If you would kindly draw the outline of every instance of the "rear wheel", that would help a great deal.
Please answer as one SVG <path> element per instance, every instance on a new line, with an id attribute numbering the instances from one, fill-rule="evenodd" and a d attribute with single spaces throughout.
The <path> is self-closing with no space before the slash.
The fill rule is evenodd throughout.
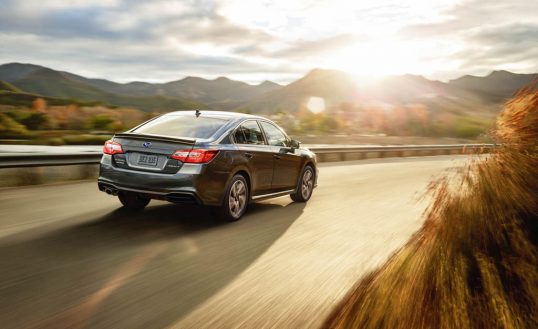
<path id="1" fill-rule="evenodd" d="M 300 202 L 305 202 L 309 200 L 312 194 L 314 185 L 314 180 L 315 176 L 313 166 L 307 165 L 304 169 L 302 173 L 296 189 L 295 193 L 289 194 L 293 201 Z"/>
<path id="2" fill-rule="evenodd" d="M 132 210 L 141 210 L 145 208 L 149 203 L 150 202 L 150 198 L 145 197 L 141 197 L 139 194 L 130 192 L 119 192 L 118 197 L 120 201 L 123 205 L 125 209 Z"/>
<path id="3" fill-rule="evenodd" d="M 232 179 L 226 192 L 223 203 L 217 210 L 217 215 L 224 220 L 229 221 L 235 221 L 241 218 L 246 210 L 248 204 L 249 196 L 249 189 L 248 184 L 245 178 L 241 175 L 235 175 Z"/>

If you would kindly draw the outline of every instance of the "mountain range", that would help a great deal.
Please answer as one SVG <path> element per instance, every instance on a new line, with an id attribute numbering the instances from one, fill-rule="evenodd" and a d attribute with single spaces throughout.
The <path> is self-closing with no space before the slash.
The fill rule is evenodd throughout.
<path id="1" fill-rule="evenodd" d="M 109 80 L 88 78 L 68 72 L 54 70 L 46 67 L 31 64 L 9 63 L 0 66 L 0 102 L 9 102 L 13 99 L 19 100 L 17 104 L 41 96 L 54 103 L 77 102 L 95 102 L 108 105 L 133 107 L 148 111 L 168 111 L 194 108 L 249 111 L 253 113 L 270 113 L 279 110 L 295 113 L 305 106 L 311 97 L 323 98 L 326 107 L 336 106 L 343 103 L 358 104 L 424 104 L 433 110 L 468 111 L 493 111 L 516 91 L 536 80 L 537 74 L 518 74 L 506 71 L 495 71 L 484 77 L 466 75 L 460 78 L 446 82 L 431 80 L 415 75 L 390 76 L 371 84 L 358 84 L 353 76 L 341 71 L 334 70 L 314 69 L 303 77 L 287 85 L 281 85 L 268 81 L 254 85 L 221 77 L 211 80 L 198 77 L 189 77 L 165 83 L 132 82 L 128 83 L 117 83 Z"/>

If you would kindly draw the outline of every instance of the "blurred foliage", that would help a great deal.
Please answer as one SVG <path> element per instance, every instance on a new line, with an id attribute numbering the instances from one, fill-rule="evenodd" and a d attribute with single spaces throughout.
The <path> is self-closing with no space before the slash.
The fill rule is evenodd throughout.
<path id="1" fill-rule="evenodd" d="M 88 127 L 86 127 L 90 129 L 103 130 L 108 130 L 112 127 L 111 126 L 114 121 L 111 117 L 104 114 L 100 114 L 93 117 L 88 120 Z"/>
<path id="2" fill-rule="evenodd" d="M 37 130 L 46 129 L 50 127 L 50 123 L 49 118 L 45 113 L 35 112 L 27 112 L 25 116 L 19 117 L 18 121 L 25 126 L 26 126 L 27 129 L 32 130 Z"/>
<path id="3" fill-rule="evenodd" d="M 17 138 L 30 139 L 27 143 L 56 145 L 71 144 L 101 144 L 105 139 L 101 136 L 95 136 L 95 130 L 109 136 L 116 132 L 135 126 L 160 113 L 147 113 L 137 109 L 125 108 L 113 108 L 101 106 L 82 106 L 78 104 L 56 105 L 49 105 L 47 98 L 33 97 L 32 101 L 26 106 L 0 105 L 0 112 L 2 125 L 0 131 L 0 138 Z"/>
<path id="4" fill-rule="evenodd" d="M 0 80 L 0 91 L 18 92 L 21 92 L 20 89 L 19 89 L 10 83 L 3 81 Z"/>
<path id="5" fill-rule="evenodd" d="M 15 138 L 26 137 L 28 134 L 26 127 L 7 115 L 0 113 L 0 135 L 4 138 Z"/>
<path id="6" fill-rule="evenodd" d="M 461 175 L 454 177 L 447 176 L 431 184 L 433 200 L 425 215 L 425 221 L 422 227 L 403 248 L 393 255 L 385 265 L 363 278 L 344 299 L 327 320 L 324 328 L 439 328 L 443 329 L 500 328 L 538 328 L 538 91 L 529 89 L 520 93 L 506 105 L 497 122 L 495 137 L 502 146 L 492 154 L 475 160 L 463 170 Z M 463 122 L 455 121 L 460 134 L 476 134 L 480 123 L 464 118 Z"/>
<path id="7" fill-rule="evenodd" d="M 472 118 L 467 116 L 463 116 L 458 118 L 455 123 L 454 132 L 455 137 L 468 138 L 477 138 L 480 134 L 484 133 L 486 129 L 490 126 L 488 123 L 475 118 Z"/>
<path id="8" fill-rule="evenodd" d="M 305 103 L 296 114 L 288 112 L 283 108 L 277 107 L 269 117 L 282 126 L 289 134 L 296 135 L 370 135 L 448 137 L 471 139 L 479 138 L 492 127 L 493 120 L 486 119 L 481 116 L 474 117 L 457 109 L 448 109 L 441 111 L 432 111 L 427 104 L 407 104 L 403 105 L 385 104 L 358 104 L 346 102 L 329 106 L 318 113 L 311 112 Z M 0 113 L 10 118 L 10 131 L 4 129 L 0 134 L 0 138 L 12 138 L 14 137 L 40 139 L 47 142 L 46 131 L 66 130 L 65 134 L 58 134 L 53 138 L 68 134 L 67 130 L 74 130 L 82 134 L 88 134 L 95 130 L 111 133 L 128 129 L 160 113 L 156 112 L 148 113 L 138 109 L 110 106 L 95 102 L 50 98 L 20 92 L 6 84 L 0 92 Z M 250 114 L 250 109 L 246 106 L 238 111 Z M 58 139 L 50 139 L 50 143 L 61 143 Z M 152 99 L 148 97 L 146 101 L 151 104 Z M 171 102 L 165 106 L 174 106 Z"/>
<path id="9" fill-rule="evenodd" d="M 112 108 L 112 106 L 100 101 L 85 101 L 76 99 L 68 98 L 62 98 L 46 97 L 34 94 L 18 91 L 10 91 L 0 90 L 0 104 L 4 105 L 8 105 L 26 107 L 32 107 L 32 103 L 38 98 L 42 98 L 46 101 L 48 105 L 68 105 L 72 104 L 82 106 L 106 106 Z"/>
<path id="10" fill-rule="evenodd" d="M 343 103 L 331 107 L 320 113 L 314 113 L 304 107 L 296 114 L 288 113 L 280 108 L 276 109 L 270 117 L 278 123 L 290 133 L 307 135 L 312 134 L 380 134 L 394 136 L 454 137 L 459 138 L 475 139 L 484 134 L 493 126 L 494 119 L 489 119 L 473 117 L 460 111 L 444 111 L 440 113 L 432 113 L 425 104 L 391 105 L 387 104 L 375 105 L 357 105 L 349 103 Z"/>

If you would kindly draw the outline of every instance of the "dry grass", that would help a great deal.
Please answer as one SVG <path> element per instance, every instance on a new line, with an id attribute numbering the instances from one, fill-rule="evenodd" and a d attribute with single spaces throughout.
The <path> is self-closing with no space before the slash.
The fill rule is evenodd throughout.
<path id="1" fill-rule="evenodd" d="M 426 220 L 420 231 L 382 267 L 361 280 L 333 312 L 323 327 L 331 328 L 538 328 L 538 92 L 532 88 L 521 92 L 507 104 L 497 123 L 496 138 L 503 146 L 485 160 L 471 163 L 456 185 L 454 178 L 445 178 L 431 185 L 435 198 L 426 213 Z"/>

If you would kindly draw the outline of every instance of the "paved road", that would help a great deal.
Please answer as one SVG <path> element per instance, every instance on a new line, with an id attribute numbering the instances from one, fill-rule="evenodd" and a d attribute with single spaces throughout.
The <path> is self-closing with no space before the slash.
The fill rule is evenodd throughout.
<path id="1" fill-rule="evenodd" d="M 361 276 L 383 262 L 419 228 L 425 204 L 417 201 L 431 178 L 448 168 L 459 168 L 467 157 L 442 156 L 422 158 L 384 159 L 321 165 L 319 186 L 308 204 L 292 203 L 288 196 L 252 205 L 247 215 L 239 222 L 226 224 L 215 221 L 207 210 L 194 207 L 182 207 L 154 201 L 142 214 L 130 215 L 120 210 L 116 199 L 97 191 L 95 182 L 0 190 L 0 326 L 6 328 L 312 328 L 320 325 L 332 307 Z"/>

